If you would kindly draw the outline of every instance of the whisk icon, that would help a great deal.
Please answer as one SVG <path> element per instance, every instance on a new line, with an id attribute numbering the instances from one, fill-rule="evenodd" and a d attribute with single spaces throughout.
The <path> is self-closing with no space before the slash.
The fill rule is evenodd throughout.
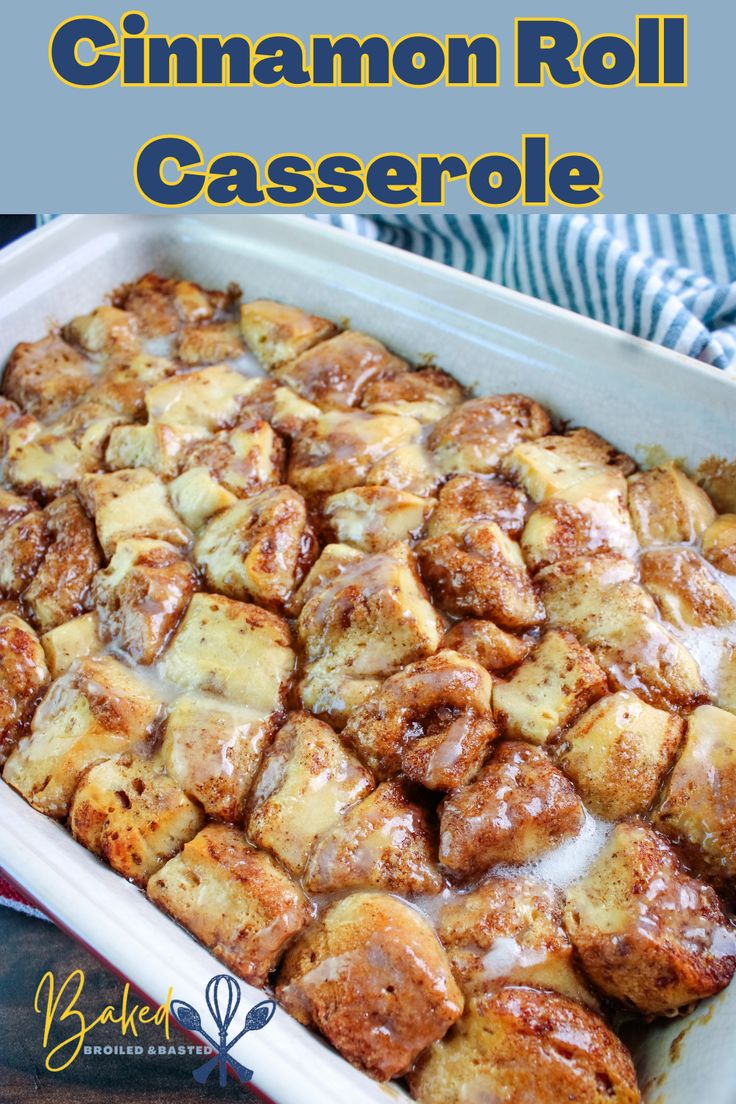
<path id="1" fill-rule="evenodd" d="M 263 1029 L 273 1016 L 276 1008 L 274 1000 L 264 1000 L 252 1007 L 247 1014 L 243 1029 L 228 1042 L 228 1031 L 237 1013 L 241 998 L 240 987 L 230 975 L 221 974 L 213 976 L 207 985 L 205 993 L 206 1004 L 218 1033 L 219 1041 L 215 1041 L 203 1028 L 200 1015 L 196 1008 L 187 1002 L 175 999 L 171 1003 L 172 1014 L 184 1029 L 197 1032 L 207 1040 L 216 1052 L 211 1058 L 193 1071 L 193 1078 L 203 1085 L 215 1068 L 219 1067 L 219 1087 L 226 1087 L 228 1063 L 240 1082 L 247 1082 L 253 1077 L 253 1071 L 244 1066 L 230 1055 L 231 1048 L 248 1032 Z"/>

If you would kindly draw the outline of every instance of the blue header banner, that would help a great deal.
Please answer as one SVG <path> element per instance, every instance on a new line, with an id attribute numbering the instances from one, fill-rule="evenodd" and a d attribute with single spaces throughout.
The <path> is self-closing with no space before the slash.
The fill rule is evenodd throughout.
<path id="1" fill-rule="evenodd" d="M 139 8 L 101 1 L 77 9 L 72 0 L 40 0 L 13 10 L 0 41 L 0 72 L 5 92 L 2 119 L 6 171 L 0 181 L 3 210 L 127 211 L 191 207 L 209 211 L 316 210 L 358 211 L 437 210 L 458 213 L 487 210 L 728 211 L 733 204 L 734 145 L 724 135 L 731 90 L 727 82 L 736 28 L 736 8 L 707 1 L 692 10 L 642 12 L 632 0 L 591 4 L 576 0 L 541 15 L 508 3 L 461 0 L 446 8 L 410 0 L 401 5 L 380 0 L 355 11 L 328 0 L 305 5 L 286 0 L 262 6 L 182 0 L 175 6 L 154 0 Z"/>

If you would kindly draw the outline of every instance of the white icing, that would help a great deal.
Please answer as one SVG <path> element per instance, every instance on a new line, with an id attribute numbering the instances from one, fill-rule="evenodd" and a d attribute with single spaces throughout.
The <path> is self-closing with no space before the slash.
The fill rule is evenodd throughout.
<path id="1" fill-rule="evenodd" d="M 511 976 L 514 970 L 520 968 L 527 968 L 544 962 L 547 957 L 547 949 L 543 947 L 523 947 L 512 936 L 499 936 L 494 941 L 490 948 L 483 956 L 481 962 L 482 972 L 487 979 L 503 978 Z"/>
<path id="2" fill-rule="evenodd" d="M 564 889 L 584 875 L 605 845 L 612 829 L 612 824 L 594 816 L 586 810 L 585 817 L 580 833 L 534 861 L 518 866 L 504 864 L 493 868 L 493 875 L 503 875 L 517 878 L 529 877 L 546 882 L 556 887 Z"/>

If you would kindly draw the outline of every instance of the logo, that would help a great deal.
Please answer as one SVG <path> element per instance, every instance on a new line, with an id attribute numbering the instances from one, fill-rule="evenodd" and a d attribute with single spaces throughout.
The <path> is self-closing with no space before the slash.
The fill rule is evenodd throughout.
<path id="1" fill-rule="evenodd" d="M 146 1004 L 130 1004 L 130 983 L 124 985 L 120 1009 L 108 1004 L 96 1018 L 90 1019 L 78 1005 L 85 986 L 85 975 L 83 970 L 75 968 L 57 990 L 55 975 L 50 970 L 44 974 L 38 986 L 34 1001 L 34 1011 L 44 1016 L 43 1047 L 46 1052 L 45 1067 L 49 1072 L 60 1072 L 70 1067 L 76 1060 L 84 1048 L 85 1054 L 91 1049 L 85 1045 L 88 1038 L 96 1029 L 109 1025 L 119 1026 L 121 1038 L 129 1035 L 138 1038 L 138 1027 L 152 1024 L 163 1027 L 166 1039 L 170 1039 L 169 1027 L 171 988 L 164 1004 L 155 1009 Z M 51 1046 L 51 1036 L 53 1028 L 62 1033 L 68 1029 L 68 1034 Z"/>
<path id="2" fill-rule="evenodd" d="M 182 1000 L 172 1000 L 170 1006 L 171 1014 L 181 1027 L 204 1037 L 213 1049 L 214 1055 L 193 1071 L 193 1077 L 200 1084 L 205 1084 L 215 1069 L 219 1069 L 219 1086 L 225 1087 L 229 1069 L 241 1084 L 251 1080 L 254 1072 L 240 1063 L 231 1054 L 231 1050 L 245 1034 L 262 1029 L 271 1021 L 277 1007 L 273 1000 L 263 1000 L 251 1008 L 246 1015 L 242 1030 L 228 1041 L 228 1034 L 237 1014 L 241 999 L 240 989 L 234 978 L 226 974 L 213 976 L 206 988 L 205 1001 L 218 1035 L 217 1041 L 203 1029 L 200 1012 L 192 1005 Z"/>
<path id="3" fill-rule="evenodd" d="M 56 1074 L 69 1068 L 81 1054 L 100 1057 L 125 1054 L 133 1057 L 198 1054 L 206 1059 L 192 1074 L 198 1083 L 205 1084 L 216 1068 L 219 1072 L 219 1085 L 225 1088 L 229 1071 L 240 1084 L 251 1081 L 254 1072 L 231 1056 L 232 1048 L 249 1032 L 260 1030 L 270 1022 L 277 1008 L 274 1000 L 263 1000 L 249 1010 L 239 1032 L 235 1023 L 241 1001 L 240 985 L 228 974 L 218 974 L 211 978 L 205 990 L 205 1002 L 215 1029 L 213 1036 L 203 1028 L 201 1013 L 186 1001 L 173 999 L 170 988 L 164 1003 L 157 1007 L 134 1003 L 131 998 L 130 983 L 125 983 L 119 1007 L 108 1005 L 97 1015 L 90 1015 L 79 1007 L 85 985 L 85 973 L 77 968 L 59 986 L 54 975 L 50 970 L 42 978 L 35 993 L 34 1008 L 44 1019 L 42 1044 L 45 1054 L 45 1069 Z M 199 1033 L 208 1045 L 171 1045 L 170 1024 L 172 1020 L 186 1031 Z M 150 1036 L 151 1028 L 159 1029 L 168 1045 L 154 1044 L 143 1045 L 146 1032 Z M 104 1039 L 111 1029 L 119 1031 L 122 1040 L 135 1039 L 136 1043 L 112 1045 Z M 91 1045 L 92 1036 L 103 1037 L 97 1045 Z"/>

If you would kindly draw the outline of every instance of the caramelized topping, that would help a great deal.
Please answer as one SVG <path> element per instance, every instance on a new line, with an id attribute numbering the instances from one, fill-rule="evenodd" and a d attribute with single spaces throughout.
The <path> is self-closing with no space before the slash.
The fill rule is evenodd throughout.
<path id="1" fill-rule="evenodd" d="M 593 989 L 649 1015 L 670 1014 L 726 986 L 736 966 L 736 937 L 714 891 L 679 864 L 727 887 L 736 875 L 736 517 L 717 514 L 707 495 L 674 464 L 639 473 L 633 461 L 588 428 L 554 432 L 545 409 L 521 393 L 473 397 L 444 370 L 413 367 L 378 340 L 292 306 L 261 298 L 240 306 L 238 288 L 217 291 L 150 273 L 38 342 L 16 346 L 5 370 L 0 401 L 0 756 L 4 779 L 36 808 L 68 823 L 74 835 L 187 928 L 239 977 L 262 987 L 271 979 L 286 1010 L 323 1033 L 347 1059 L 379 1080 L 406 1075 L 419 1102 L 476 1104 L 494 1099 L 639 1104 L 634 1072 L 626 1051 L 597 1015 Z M 662 835 L 629 816 L 649 816 Z"/>

